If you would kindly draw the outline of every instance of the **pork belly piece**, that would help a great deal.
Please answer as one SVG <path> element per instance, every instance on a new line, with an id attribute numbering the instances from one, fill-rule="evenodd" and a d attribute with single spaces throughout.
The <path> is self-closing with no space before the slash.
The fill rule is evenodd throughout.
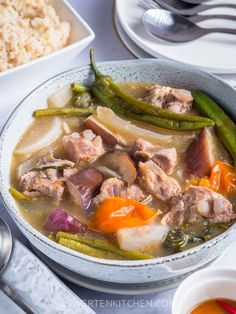
<path id="1" fill-rule="evenodd" d="M 65 181 L 70 177 L 74 175 L 80 171 L 76 168 L 66 168 L 68 169 L 63 169 L 63 178 Z"/>
<path id="2" fill-rule="evenodd" d="M 186 176 L 189 177 L 194 176 L 192 177 L 197 177 L 201 178 L 205 176 L 210 176 L 211 166 L 213 162 L 212 143 L 212 136 L 210 132 L 207 128 L 204 128 L 197 137 L 190 145 L 187 150 L 185 154 L 186 172 Z"/>
<path id="3" fill-rule="evenodd" d="M 188 190 L 172 198 L 169 205 L 170 210 L 162 219 L 163 224 L 175 227 L 179 227 L 185 222 L 193 223 L 199 221 L 206 220 L 213 223 L 227 223 L 236 217 L 231 202 L 224 197 L 220 194 L 215 192 L 208 188 L 197 186 L 190 186 Z"/>
<path id="4" fill-rule="evenodd" d="M 142 191 L 137 185 L 133 184 L 127 187 L 123 181 L 116 178 L 110 178 L 106 180 L 105 180 L 102 185 L 100 191 L 100 193 L 95 197 L 93 201 L 94 205 L 98 206 L 100 204 L 107 198 L 113 197 L 115 196 L 132 199 L 139 201 L 143 200 L 145 197 L 144 193 Z"/>
<path id="5" fill-rule="evenodd" d="M 148 88 L 148 92 L 146 96 L 142 99 L 145 101 L 154 104 L 156 107 L 161 108 L 167 109 L 173 112 L 178 113 L 185 113 L 191 109 L 193 102 L 193 98 L 190 91 L 183 89 L 179 89 L 166 86 L 158 85 L 160 84 L 156 84 Z"/>
<path id="6" fill-rule="evenodd" d="M 167 234 L 169 230 L 169 227 L 155 223 L 152 223 L 147 225 L 129 228 L 122 228 L 117 231 L 117 237 L 118 243 L 121 249 L 128 250 L 135 250 L 144 249 L 153 246 L 158 247 L 161 243 Z"/>
<path id="7" fill-rule="evenodd" d="M 99 120 L 95 115 L 91 115 L 86 119 L 84 120 L 83 124 L 87 129 L 91 129 L 95 134 L 101 136 L 103 142 L 110 146 L 114 147 L 115 146 L 118 144 L 121 145 L 126 145 L 126 143 L 124 139 L 123 139 L 119 136 L 115 134 L 104 125 Z"/>
<path id="8" fill-rule="evenodd" d="M 86 168 L 71 176 L 66 180 L 66 184 L 69 192 L 75 204 L 79 206 L 84 210 L 88 209 L 90 205 L 93 198 L 96 194 L 98 192 L 103 180 L 103 177 L 101 173 L 97 170 L 93 168 Z"/>
<path id="9" fill-rule="evenodd" d="M 64 192 L 64 187 L 62 178 L 59 170 L 55 169 L 47 169 L 43 171 L 31 171 L 21 176 L 20 183 L 23 187 L 23 194 L 29 197 L 34 198 L 40 195 L 45 195 L 51 197 L 56 205 L 60 203 L 62 196 Z"/>
<path id="10" fill-rule="evenodd" d="M 152 145 L 151 143 L 141 138 L 140 138 L 135 141 L 135 142 L 132 148 L 132 155 L 135 162 L 137 163 L 140 161 L 144 162 L 150 160 L 151 160 L 157 164 L 162 170 L 168 174 L 172 173 L 175 166 L 176 165 L 177 157 L 176 149 L 174 148 L 164 148 L 157 146 Z"/>
<path id="11" fill-rule="evenodd" d="M 155 163 L 151 160 L 146 162 L 139 162 L 138 166 L 139 174 L 139 181 L 144 190 L 151 194 L 158 199 L 165 201 L 169 199 L 181 191 L 180 185 L 175 179 L 171 177 L 166 175 L 164 171 Z"/>
<path id="12" fill-rule="evenodd" d="M 82 161 L 91 162 L 95 160 L 105 152 L 103 147 L 102 140 L 100 136 L 96 136 L 91 130 L 86 130 L 80 133 L 76 132 L 66 136 L 64 136 L 63 141 L 64 150 L 65 150 L 69 157 L 69 158 L 75 162 Z"/>

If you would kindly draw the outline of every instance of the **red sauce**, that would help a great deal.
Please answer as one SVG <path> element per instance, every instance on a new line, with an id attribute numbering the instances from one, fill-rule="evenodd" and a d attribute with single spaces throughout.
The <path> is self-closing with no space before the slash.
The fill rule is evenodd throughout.
<path id="1" fill-rule="evenodd" d="M 198 305 L 191 310 L 188 314 L 228 314 L 229 312 L 225 310 L 219 305 L 215 302 L 218 300 L 214 299 L 216 300 L 208 300 Z M 229 300 L 225 299 L 217 299 L 224 302 L 230 305 L 235 308 L 236 308 L 236 301 Z"/>

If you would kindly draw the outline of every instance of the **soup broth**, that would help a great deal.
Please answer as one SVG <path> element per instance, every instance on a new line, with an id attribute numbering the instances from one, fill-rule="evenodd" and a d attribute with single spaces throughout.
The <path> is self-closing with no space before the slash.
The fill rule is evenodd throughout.
<path id="1" fill-rule="evenodd" d="M 89 210 L 85 211 L 78 206 L 70 196 L 66 188 L 61 201 L 57 207 L 50 196 L 42 195 L 29 202 L 18 201 L 18 205 L 21 215 L 35 228 L 46 236 L 53 235 L 52 231 L 44 228 L 45 224 L 49 215 L 55 207 L 62 208 L 82 222 L 90 226 L 92 222 L 94 211 L 97 207 L 91 203 Z M 62 120 L 63 131 L 57 140 L 43 149 L 28 155 L 24 155 L 14 153 L 12 158 L 11 175 L 11 185 L 17 190 L 22 191 L 22 184 L 19 179 L 19 166 L 27 160 L 42 155 L 46 152 L 53 151 L 54 157 L 63 160 L 69 158 L 63 146 L 63 137 L 74 132 L 83 132 L 84 128 L 83 122 L 85 118 L 71 117 L 62 117 L 57 118 Z M 171 175 L 179 184 L 182 191 L 185 191 L 194 180 L 186 178 L 184 174 L 185 164 L 185 160 L 184 155 L 189 146 L 199 133 L 199 131 L 187 132 L 177 132 L 163 129 L 140 122 L 131 122 L 143 129 L 144 134 L 147 129 L 153 132 L 163 134 L 171 134 L 171 140 L 161 144 L 161 148 L 176 148 L 177 158 L 176 164 Z M 231 225 L 218 223 L 214 224 L 210 224 L 206 221 L 201 220 L 191 223 L 186 223 L 179 228 L 169 228 L 175 232 L 179 230 L 184 234 L 194 234 L 199 236 L 192 239 L 183 249 L 194 246 L 219 234 Z M 155 244 L 139 249 L 139 251 L 154 257 L 167 255 L 177 252 L 176 247 L 163 240 L 161 244 L 160 241 Z M 147 83 L 122 82 L 119 86 L 127 93 L 139 99 L 146 96 L 147 90 L 153 84 Z M 214 159 L 230 164 L 231 160 L 228 153 L 215 133 L 212 127 L 210 131 L 212 138 Z M 169 202 L 153 197 L 148 206 L 154 210 L 160 209 L 163 213 L 157 216 L 156 221 L 159 225 L 162 218 L 169 209 Z M 89 163 L 85 162 L 77 162 L 75 166 L 79 172 L 88 167 L 98 169 L 104 165 L 99 157 L 93 162 Z M 38 122 L 37 117 L 22 136 L 16 149 L 21 146 L 30 132 L 33 132 Z M 109 241 L 118 246 L 117 237 L 113 234 L 108 236 Z M 126 152 L 130 152 L 132 145 L 122 147 L 119 145 L 117 149 Z M 106 250 L 104 254 L 104 258 L 119 258 Z M 114 150 L 115 148 L 103 143 L 105 152 Z M 235 209 L 235 196 L 227 196 Z M 99 238 L 100 236 L 94 230 L 90 233 L 92 237 Z M 198 116 L 196 109 L 192 109 L 188 114 Z M 106 179 L 111 175 L 103 173 L 103 178 Z M 190 313 L 204 313 L 197 309 Z M 147 197 L 150 193 L 144 191 L 143 187 L 140 187 Z M 65 107 L 71 107 L 72 99 Z M 55 119 L 55 118 L 39 118 L 41 119 Z M 139 184 L 137 178 L 135 184 Z M 107 240 L 107 233 L 105 236 Z M 122 259 L 124 257 L 118 256 Z"/>

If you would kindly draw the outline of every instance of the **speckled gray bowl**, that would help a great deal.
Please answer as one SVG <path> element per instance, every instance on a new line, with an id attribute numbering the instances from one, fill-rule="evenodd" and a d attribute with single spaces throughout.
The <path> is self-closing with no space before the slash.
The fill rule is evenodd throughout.
<path id="1" fill-rule="evenodd" d="M 221 254 L 226 247 L 236 238 L 234 225 L 221 235 L 202 245 L 184 252 L 165 257 L 142 261 L 122 261 L 98 259 L 68 249 L 53 242 L 29 225 L 19 213 L 16 203 L 9 193 L 11 156 L 15 146 L 21 135 L 32 120 L 32 113 L 34 109 L 45 107 L 47 98 L 59 88 L 70 82 L 77 81 L 87 85 L 92 81 L 91 69 L 87 66 L 70 70 L 50 79 L 37 88 L 25 98 L 11 115 L 3 130 L 0 141 L 0 167 L 1 195 L 11 216 L 23 233 L 36 248 L 56 262 L 73 271 L 88 277 L 109 282 L 126 284 L 149 283 L 158 281 L 167 282 L 206 264 Z M 228 85 L 216 77 L 189 66 L 185 66 L 167 61 L 145 59 L 147 60 L 122 61 L 118 62 L 100 63 L 99 66 L 102 72 L 112 76 L 119 81 L 157 81 L 166 84 L 193 90 L 198 89 L 202 90 L 213 96 L 233 118 L 236 118 L 236 113 L 234 105 L 236 98 L 236 92 Z"/>

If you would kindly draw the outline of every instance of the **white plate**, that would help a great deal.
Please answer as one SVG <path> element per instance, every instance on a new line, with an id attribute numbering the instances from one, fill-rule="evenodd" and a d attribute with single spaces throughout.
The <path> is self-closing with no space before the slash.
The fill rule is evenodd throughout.
<path id="1" fill-rule="evenodd" d="M 117 14 L 114 14 L 114 22 L 117 33 L 119 37 L 119 38 L 129 51 L 136 57 L 141 59 L 144 58 L 153 58 L 152 56 L 142 49 L 137 45 L 131 39 L 126 33 L 122 27 L 117 16 Z M 218 76 L 226 81 L 231 85 L 235 87 L 236 87 L 236 74 L 217 74 Z"/>
<path id="2" fill-rule="evenodd" d="M 180 62 L 197 66 L 214 73 L 236 73 L 236 60 L 235 56 L 236 50 L 236 35 L 220 34 L 211 34 L 191 42 L 182 44 L 174 44 L 162 41 L 152 35 L 145 30 L 140 20 L 144 10 L 138 6 L 139 0 L 116 0 L 116 12 L 122 27 L 131 39 L 140 47 L 148 53 L 155 57 L 163 57 Z M 216 20 L 208 21 L 202 22 L 202 26 L 207 27 L 223 27 L 236 28 L 236 21 Z M 236 14 L 236 10 L 222 8 L 208 11 L 209 14 Z M 215 0 L 210 3 L 218 3 L 223 0 Z M 232 0 L 228 0 L 227 3 L 236 3 Z"/>

